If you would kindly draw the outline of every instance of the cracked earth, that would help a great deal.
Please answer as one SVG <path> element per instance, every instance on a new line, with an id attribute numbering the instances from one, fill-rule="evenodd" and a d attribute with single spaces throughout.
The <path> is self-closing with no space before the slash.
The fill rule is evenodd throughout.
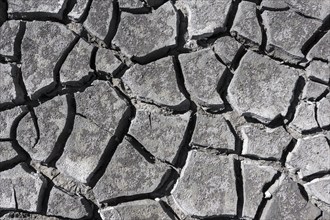
<path id="1" fill-rule="evenodd" d="M 167 0 L 0 0 L 0 219 L 34 220 L 79 219 L 112 220 L 160 219 L 185 220 L 201 219 L 330 220 L 330 66 L 330 0 L 245 0 Z"/>

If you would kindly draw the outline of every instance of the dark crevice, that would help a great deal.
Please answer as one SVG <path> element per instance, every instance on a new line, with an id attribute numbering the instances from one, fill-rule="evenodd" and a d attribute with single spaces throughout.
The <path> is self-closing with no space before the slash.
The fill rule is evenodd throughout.
<path id="1" fill-rule="evenodd" d="M 49 179 L 45 178 L 45 181 L 47 181 L 47 185 L 44 190 L 43 195 L 39 202 L 40 210 L 40 214 L 46 215 L 47 213 L 49 198 L 51 190 L 53 189 L 54 185 Z"/>
<path id="2" fill-rule="evenodd" d="M 237 217 L 239 216 L 227 215 L 218 215 L 205 217 L 193 216 L 195 215 L 191 216 L 197 219 L 206 220 L 239 220 L 243 218 Z"/>
<path id="3" fill-rule="evenodd" d="M 314 219 L 317 220 L 326 219 L 324 215 L 323 217 L 324 213 L 322 210 L 320 210 L 321 212 L 319 216 Z"/>
<path id="4" fill-rule="evenodd" d="M 191 99 L 190 95 L 186 88 L 185 87 L 184 78 L 182 70 L 178 56 L 173 56 L 172 59 L 176 75 L 177 84 L 180 91 L 185 97 L 187 99 Z"/>
<path id="5" fill-rule="evenodd" d="M 231 36 L 230 31 L 232 27 L 234 20 L 235 19 L 239 3 L 243 0 L 232 0 L 232 2 L 225 20 L 225 26 L 224 30 L 216 31 L 214 32 L 217 32 L 212 35 L 201 39 L 197 40 L 197 44 L 200 46 L 204 47 L 208 47 L 209 45 L 214 43 L 218 38 L 226 36 Z"/>
<path id="6" fill-rule="evenodd" d="M 16 95 L 16 97 L 14 101 L 13 101 L 15 105 L 20 105 L 25 103 L 28 99 L 27 92 L 24 85 L 22 77 L 21 69 L 16 66 L 18 65 L 12 65 L 12 69 L 11 72 L 13 79 Z"/>
<path id="7" fill-rule="evenodd" d="M 259 116 L 252 113 L 247 113 L 249 112 L 242 114 L 245 120 L 250 123 L 259 124 L 261 123 L 270 128 L 275 128 L 284 125 L 284 119 L 282 115 L 277 115 L 273 120 L 269 121 L 268 120 L 268 119 L 261 120 L 261 119 L 257 117 Z"/>
<path id="8" fill-rule="evenodd" d="M 14 54 L 13 61 L 17 61 L 20 62 L 21 60 L 21 46 L 22 42 L 26 29 L 26 22 L 20 22 L 19 27 L 19 29 L 14 42 Z"/>
<path id="9" fill-rule="evenodd" d="M 299 11 L 299 9 L 294 8 L 292 5 L 287 3 L 291 8 L 293 12 L 294 12 L 300 16 L 304 18 L 310 19 L 318 21 L 322 21 L 321 19 L 305 14 L 304 13 Z"/>
<path id="10" fill-rule="evenodd" d="M 261 31 L 262 37 L 261 46 L 260 44 L 259 49 L 260 51 L 264 51 L 266 50 L 267 40 L 267 35 L 265 27 L 263 23 L 262 15 L 261 17 L 262 11 L 259 9 L 258 9 L 260 6 L 261 1 L 258 1 L 256 9 L 256 15 L 259 25 Z"/>
<path id="11" fill-rule="evenodd" d="M 181 53 L 189 52 L 189 50 L 184 48 L 186 41 L 185 37 L 188 31 L 187 32 L 188 24 L 188 19 L 181 10 L 176 9 L 176 11 L 178 15 L 178 29 L 177 42 L 177 46 L 173 52 L 172 50 L 173 55 L 177 55 Z"/>
<path id="12" fill-rule="evenodd" d="M 226 22 L 226 29 L 229 34 L 231 33 L 229 33 L 232 27 L 234 20 L 235 19 L 238 8 L 238 6 L 242 0 L 233 0 L 231 5 L 230 8 L 230 9 L 227 15 Z"/>
<path id="13" fill-rule="evenodd" d="M 123 64 L 119 64 L 121 65 L 111 74 L 113 78 L 121 78 L 129 68 L 126 64 L 122 63 Z M 108 73 L 104 73 L 107 75 L 108 77 Z"/>
<path id="14" fill-rule="evenodd" d="M 288 154 L 291 152 L 292 152 L 292 151 L 296 145 L 297 141 L 297 140 L 293 138 L 288 145 L 283 151 L 280 161 L 282 166 L 284 167 L 287 159 Z"/>
<path id="15" fill-rule="evenodd" d="M 242 155 L 242 157 L 247 158 L 253 160 L 260 160 L 272 162 L 277 162 L 278 160 L 277 158 L 271 157 L 266 157 L 268 158 L 258 156 L 258 155 L 249 154 L 246 154 Z"/>
<path id="16" fill-rule="evenodd" d="M 138 56 L 140 57 L 134 56 L 130 59 L 135 63 L 137 63 L 141 65 L 145 65 L 160 59 L 165 57 L 169 55 L 167 54 L 172 54 L 169 52 L 177 46 L 175 45 L 169 45 L 171 46 L 166 46 L 162 48 L 155 50 L 143 56 Z"/>
<path id="17" fill-rule="evenodd" d="M 38 12 L 14 12 L 9 14 L 8 15 L 8 19 L 11 20 L 33 21 L 37 20 L 38 21 L 47 21 L 56 22 L 64 24 L 66 24 L 63 20 L 62 21 L 63 17 L 60 13 L 56 13 Z"/>
<path id="18" fill-rule="evenodd" d="M 120 8 L 120 11 L 129 13 L 134 14 L 147 14 L 152 12 L 151 8 L 147 7 L 141 7 L 139 8 Z"/>
<path id="19" fill-rule="evenodd" d="M 155 156 L 150 153 L 137 139 L 129 134 L 126 135 L 126 140 L 132 145 L 134 149 L 138 151 L 148 162 L 154 164 L 155 162 Z"/>
<path id="20" fill-rule="evenodd" d="M 242 148 L 243 142 L 239 137 L 236 131 L 233 126 L 230 122 L 231 121 L 225 120 L 227 124 L 227 125 L 229 128 L 231 133 L 234 135 L 235 139 L 235 154 L 240 155 L 241 155 L 242 151 Z"/>
<path id="21" fill-rule="evenodd" d="M 310 38 L 306 41 L 302 47 L 301 52 L 306 56 L 308 53 L 312 48 L 314 46 L 319 42 L 322 38 L 330 29 L 330 15 L 328 15 L 324 20 L 322 24 Z"/>
<path id="22" fill-rule="evenodd" d="M 239 66 L 240 62 L 243 57 L 247 52 L 247 51 L 243 45 L 241 46 L 240 47 L 236 53 L 231 63 L 230 69 L 231 69 L 235 71 Z"/>
<path id="23" fill-rule="evenodd" d="M 227 68 L 226 68 L 221 77 L 218 83 L 217 87 L 217 91 L 219 94 L 224 104 L 224 108 L 221 113 L 232 111 L 233 109 L 230 104 L 227 98 L 228 90 L 228 88 L 233 77 L 233 73 Z"/>
<path id="24" fill-rule="evenodd" d="M 216 154 L 217 155 L 223 155 L 236 154 L 234 150 L 225 148 L 218 148 L 202 145 L 195 143 L 192 142 L 191 145 L 191 149 L 199 150 L 210 151 Z"/>
<path id="25" fill-rule="evenodd" d="M 316 173 L 310 175 L 302 178 L 303 181 L 309 182 L 315 179 L 321 178 L 325 176 L 330 174 L 330 171 L 328 170 L 324 171 L 320 171 Z"/>
<path id="26" fill-rule="evenodd" d="M 261 220 L 261 217 L 268 200 L 267 198 L 263 197 L 261 202 L 260 203 L 258 207 L 255 215 L 253 219 L 256 220 Z M 263 185 L 262 192 L 264 195 L 266 191 L 280 178 L 281 174 L 280 172 L 277 172 L 270 181 Z"/>
<path id="27" fill-rule="evenodd" d="M 296 83 L 295 88 L 293 92 L 292 99 L 286 115 L 284 118 L 287 120 L 286 125 L 290 123 L 293 120 L 295 112 L 296 112 L 296 108 L 299 102 L 300 97 L 302 93 L 304 87 L 306 83 L 304 77 L 300 75 Z"/>
<path id="28" fill-rule="evenodd" d="M 54 81 L 48 85 L 40 89 L 30 96 L 32 100 L 36 100 L 43 99 L 43 97 L 52 97 L 56 96 L 60 85 L 60 70 L 65 61 L 67 57 L 74 47 L 78 42 L 80 37 L 76 36 L 72 42 L 69 45 L 62 53 L 60 57 L 56 63 L 54 68 L 53 71 L 53 79 Z"/>
<path id="29" fill-rule="evenodd" d="M 92 51 L 91 52 L 90 61 L 89 65 L 91 69 L 95 72 L 96 72 L 96 58 L 97 52 L 99 48 L 97 47 L 93 47 Z"/>
<path id="30" fill-rule="evenodd" d="M 59 15 L 59 19 L 63 21 L 61 22 L 67 23 L 71 22 L 67 19 L 67 13 L 73 8 L 74 4 L 74 2 L 77 0 L 64 0 L 64 1 L 61 8 L 57 14 Z"/>
<path id="31" fill-rule="evenodd" d="M 86 7 L 80 18 L 77 20 L 77 22 L 82 23 L 87 19 L 89 13 L 93 0 L 88 0 L 87 5 L 86 3 Z"/>
<path id="32" fill-rule="evenodd" d="M 62 155 L 64 151 L 65 145 L 73 129 L 74 125 L 74 121 L 76 113 L 76 103 L 73 94 L 68 94 L 66 97 L 68 109 L 67 114 L 66 122 L 63 129 L 56 142 L 52 152 L 51 153 L 45 161 L 45 163 L 52 167 L 54 167 L 57 161 Z"/>
<path id="33" fill-rule="evenodd" d="M 176 114 L 182 114 L 188 111 L 190 107 L 191 103 L 188 99 L 183 100 L 182 102 L 177 105 L 173 106 L 165 105 L 157 102 L 157 103 L 151 99 L 140 97 L 139 97 L 136 99 L 143 103 L 155 106 L 158 108 L 163 109 L 170 112 L 175 115 Z"/>
<path id="34" fill-rule="evenodd" d="M 307 62 L 307 59 L 306 59 L 302 57 L 295 56 L 287 52 L 280 48 L 273 45 L 268 45 L 270 44 L 266 45 L 266 51 L 257 50 L 253 52 L 255 52 L 261 55 L 266 56 L 280 63 L 280 65 L 290 67 L 301 70 L 305 70 L 305 66 L 301 65 L 298 64 L 301 63 Z M 278 55 L 280 54 L 284 55 L 283 54 L 287 57 L 286 59 L 282 59 L 281 56 Z"/>
<path id="35" fill-rule="evenodd" d="M 0 0 L 0 28 L 4 22 L 8 19 L 7 11 L 8 9 L 8 5 L 6 0 Z"/>
<path id="36" fill-rule="evenodd" d="M 297 183 L 300 193 L 304 199 L 305 201 L 309 201 L 308 196 L 308 194 L 304 188 L 301 184 Z"/>
<path id="37" fill-rule="evenodd" d="M 116 35 L 120 20 L 120 16 L 121 14 L 119 10 L 119 5 L 118 0 L 114 0 L 112 1 L 113 7 L 112 17 L 108 28 L 108 32 L 105 38 L 104 37 L 104 42 L 108 48 L 109 47 L 110 47 L 112 41 L 115 36 Z"/>
<path id="38" fill-rule="evenodd" d="M 75 37 L 71 43 L 65 48 L 60 57 L 56 63 L 54 68 L 53 71 L 53 78 L 55 83 L 58 84 L 60 81 L 60 71 L 64 63 L 68 56 L 71 52 L 78 42 L 80 38 L 79 36 L 75 36 Z"/>
<path id="39" fill-rule="evenodd" d="M 171 220 L 179 220 L 180 218 L 178 216 L 170 206 L 165 202 L 161 200 L 159 202 L 161 206 L 164 211 L 168 216 Z"/>
<path id="40" fill-rule="evenodd" d="M 15 203 L 15 209 L 18 209 L 18 204 L 17 200 L 16 191 L 14 186 L 12 186 L 14 199 Z"/>
<path id="41" fill-rule="evenodd" d="M 318 117 L 318 111 L 317 104 L 315 104 L 314 107 L 314 114 L 315 112 L 314 116 L 314 120 L 316 121 L 318 127 L 317 131 L 319 129 L 321 129 L 320 122 L 319 124 Z"/>
<path id="42" fill-rule="evenodd" d="M 12 141 L 12 146 L 14 149 L 18 154 L 22 161 L 24 161 L 28 163 L 31 161 L 31 158 L 27 151 L 26 151 L 21 147 L 16 138 L 17 136 L 17 128 L 20 122 L 23 118 L 25 116 L 29 113 L 27 112 L 29 111 L 25 110 L 17 117 L 14 120 L 10 130 L 10 138 Z"/>
<path id="43" fill-rule="evenodd" d="M 235 175 L 236 181 L 235 179 L 236 184 L 237 200 L 236 211 L 237 209 L 237 216 L 242 217 L 244 201 L 243 181 L 241 166 L 241 161 L 239 160 L 234 160 L 234 169 Z"/>
<path id="44" fill-rule="evenodd" d="M 77 0 L 65 0 L 65 1 L 61 10 L 62 15 L 63 19 L 66 22 L 64 23 L 68 23 L 70 22 L 70 18 L 69 20 L 68 15 L 72 10 L 76 4 L 77 2 Z"/>
<path id="45" fill-rule="evenodd" d="M 131 120 L 135 114 L 135 110 L 134 106 L 130 103 L 127 104 L 129 104 L 127 108 L 119 122 L 114 134 L 110 139 L 99 161 L 97 166 L 87 180 L 87 185 L 93 188 L 101 177 L 102 177 L 105 172 L 107 167 L 111 160 L 118 146 L 122 141 L 128 131 L 130 126 Z M 121 97 L 123 98 L 123 94 L 117 89 L 116 90 L 117 94 Z M 127 102 L 126 98 L 125 99 Z"/>
<path id="46" fill-rule="evenodd" d="M 33 108 L 29 106 L 26 107 L 29 109 L 29 112 L 31 116 L 34 126 L 36 132 L 36 136 L 34 145 L 31 147 L 34 148 L 36 146 L 40 139 L 40 131 L 38 121 L 38 119 Z"/>
<path id="47" fill-rule="evenodd" d="M 21 162 L 23 162 L 23 158 L 18 155 L 8 160 L 2 161 L 0 163 L 0 172 L 14 168 L 15 166 Z"/>
<path id="48" fill-rule="evenodd" d="M 196 122 L 196 108 L 192 108 L 195 109 L 190 116 L 190 119 L 186 128 L 186 130 L 181 143 L 180 143 L 178 151 L 172 162 L 173 166 L 176 168 L 182 169 L 186 163 L 187 158 L 188 156 L 188 152 L 189 152 L 191 148 L 189 144 L 191 141 L 192 135 L 195 128 Z M 178 170 L 171 169 L 168 175 L 160 185 L 154 193 L 157 197 L 167 196 L 170 195 L 171 190 L 173 189 L 174 185 L 180 176 L 177 171 Z"/>
<path id="49" fill-rule="evenodd" d="M 104 220 L 101 216 L 99 212 L 99 209 L 97 205 L 87 200 L 84 201 L 89 202 L 90 206 L 92 210 L 92 216 L 90 218 L 86 218 L 86 219 L 95 220 Z"/>
<path id="50" fill-rule="evenodd" d="M 282 11 L 286 11 L 290 10 L 290 7 L 289 6 L 278 8 L 273 8 L 265 6 L 262 6 L 260 10 L 262 11 L 260 12 L 269 11 L 278 12 Z"/>
<path id="51" fill-rule="evenodd" d="M 140 200 L 144 200 L 148 199 L 153 200 L 158 197 L 155 197 L 153 196 L 149 193 L 145 193 L 143 194 L 139 194 L 128 196 L 122 196 L 106 200 L 105 200 L 100 203 L 104 205 L 101 206 L 115 206 L 122 203 L 136 201 Z"/>

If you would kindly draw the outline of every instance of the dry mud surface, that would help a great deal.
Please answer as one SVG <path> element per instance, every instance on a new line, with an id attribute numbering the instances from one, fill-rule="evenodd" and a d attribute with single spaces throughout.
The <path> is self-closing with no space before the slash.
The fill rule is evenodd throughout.
<path id="1" fill-rule="evenodd" d="M 76 219 L 115 220 L 157 219 L 188 220 L 199 219 L 330 220 L 330 95 L 329 91 L 330 71 L 330 0 L 172 0 L 0 0 L 0 219 L 37 220 Z"/>

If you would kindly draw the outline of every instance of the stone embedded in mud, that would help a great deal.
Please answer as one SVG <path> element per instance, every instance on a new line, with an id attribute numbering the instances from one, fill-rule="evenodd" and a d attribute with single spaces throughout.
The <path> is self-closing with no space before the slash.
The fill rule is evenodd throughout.
<path id="1" fill-rule="evenodd" d="M 102 48 L 99 48 L 96 53 L 95 64 L 96 71 L 100 72 L 104 72 L 110 74 L 111 74 L 116 70 L 118 69 L 121 64 L 121 62 L 116 58 L 111 50 Z"/>
<path id="2" fill-rule="evenodd" d="M 160 159 L 172 162 L 176 155 L 179 149 L 180 144 L 183 140 L 184 136 L 189 120 L 190 112 L 186 113 L 182 115 L 165 115 L 154 113 L 144 110 L 137 110 L 136 115 L 132 122 L 128 132 L 131 135 L 141 143 L 151 154 Z"/>
<path id="3" fill-rule="evenodd" d="M 321 128 L 326 128 L 330 126 L 330 115 L 329 111 L 330 107 L 330 95 L 328 94 L 327 96 L 323 98 L 316 104 L 317 106 L 317 120 Z"/>
<path id="4" fill-rule="evenodd" d="M 329 83 L 330 81 L 330 65 L 326 63 L 321 61 L 315 60 L 316 61 L 312 61 L 308 67 L 306 69 L 306 75 L 312 80 L 316 81 L 320 81 L 324 83 Z"/>
<path id="5" fill-rule="evenodd" d="M 20 21 L 10 20 L 5 22 L 1 25 L 0 23 L 0 55 L 13 58 L 15 55 L 15 40 L 19 31 L 20 25 Z"/>
<path id="6" fill-rule="evenodd" d="M 19 123 L 17 129 L 17 140 L 21 147 L 27 151 L 30 155 L 32 159 L 41 161 L 45 161 L 50 154 L 53 150 L 59 137 L 63 130 L 65 125 L 68 112 L 67 102 L 65 96 L 58 96 L 34 108 L 35 115 L 37 120 L 38 127 L 40 136 L 38 141 L 37 136 L 37 128 L 30 113 L 26 114 Z"/>
<path id="7" fill-rule="evenodd" d="M 60 216 L 65 218 L 76 219 L 80 219 L 89 216 L 88 211 L 90 211 L 86 209 L 87 201 L 81 197 L 68 195 L 68 194 L 59 189 L 55 187 L 53 187 L 50 192 L 47 209 L 47 215 Z"/>
<path id="8" fill-rule="evenodd" d="M 214 50 L 215 52 L 226 65 L 230 65 L 232 62 L 237 52 L 241 46 L 242 45 L 233 38 L 228 36 L 224 36 L 226 37 L 222 37 L 216 40 L 214 44 Z"/>
<path id="9" fill-rule="evenodd" d="M 4 141 L 6 142 L 0 142 L 0 153 L 1 151 L 0 158 L 0 163 L 3 162 L 10 160 L 19 155 L 17 153 L 12 146 L 12 142 L 8 141 Z"/>
<path id="10" fill-rule="evenodd" d="M 156 220 L 168 220 L 173 219 L 168 216 L 166 212 L 162 207 L 159 202 L 153 200 L 149 200 L 145 199 L 147 200 L 139 200 L 131 202 L 127 202 L 119 205 L 104 209 L 100 209 L 100 214 L 103 220 L 116 220 L 120 219 L 131 220 L 145 219 Z"/>
<path id="11" fill-rule="evenodd" d="M 214 148 L 217 149 L 225 149 L 233 151 L 235 150 L 235 136 L 231 131 L 226 121 L 222 115 L 207 115 L 200 112 L 197 115 L 197 119 L 191 142 L 194 145 Z"/>
<path id="12" fill-rule="evenodd" d="M 91 51 L 92 53 L 93 46 L 92 46 L 85 41 L 81 39 L 80 39 L 73 49 L 70 52 L 63 64 L 60 71 L 60 80 L 62 83 L 69 84 L 74 84 L 73 80 L 74 81 L 78 81 L 84 78 L 88 79 L 87 75 L 88 77 L 89 72 L 93 71 L 90 67 Z"/>
<path id="13" fill-rule="evenodd" d="M 88 16 L 84 23 L 84 26 L 89 33 L 103 41 L 106 40 L 109 31 L 113 31 L 109 29 L 111 26 L 111 22 L 113 19 L 113 10 L 114 12 L 113 5 L 113 1 L 109 0 L 95 0 L 94 2 L 93 0 L 89 11 Z"/>
<path id="14" fill-rule="evenodd" d="M 296 109 L 295 115 L 292 121 L 289 125 L 289 127 L 295 130 L 300 133 L 304 133 L 312 131 L 318 128 L 319 127 L 315 117 L 316 111 L 315 107 L 315 103 L 302 101 L 303 102 L 300 102 Z"/>
<path id="15" fill-rule="evenodd" d="M 330 177 L 329 175 L 324 177 L 315 179 L 305 184 L 304 183 L 304 187 L 310 196 L 315 197 L 320 200 L 328 204 L 330 204 L 330 194 L 329 187 L 330 181 Z"/>
<path id="16" fill-rule="evenodd" d="M 288 146 L 292 138 L 289 133 L 287 133 L 283 127 L 279 127 L 272 129 L 267 128 L 263 128 L 253 125 L 249 125 L 241 128 L 241 132 L 243 137 L 243 146 L 242 155 L 253 155 L 262 158 L 270 158 L 280 160 L 284 149 Z"/>
<path id="17" fill-rule="evenodd" d="M 8 12 L 9 14 L 14 13 L 18 14 L 21 13 L 42 13 L 55 14 L 59 14 L 60 18 L 62 17 L 62 13 L 61 15 L 60 13 L 65 4 L 65 0 L 42 0 L 44 1 L 36 0 L 23 0 L 25 1 L 17 0 L 7 0 L 8 4 Z"/>
<path id="18" fill-rule="evenodd" d="M 232 35 L 236 35 L 236 37 L 244 42 L 245 40 L 249 45 L 251 41 L 253 45 L 261 45 L 262 41 L 262 34 L 261 29 L 259 25 L 256 12 L 257 10 L 256 5 L 254 2 L 242 1 L 238 6 L 238 10 L 237 12 L 231 29 L 230 32 Z"/>
<path id="19" fill-rule="evenodd" d="M 318 208 L 304 198 L 300 192 L 299 188 L 297 183 L 293 182 L 289 177 L 285 176 L 281 176 L 280 179 L 272 186 L 276 185 L 277 187 L 272 194 L 272 198 L 267 203 L 260 219 L 272 219 L 276 220 L 285 219 L 317 219 L 318 216 L 320 216 L 321 212 Z"/>
<path id="20" fill-rule="evenodd" d="M 177 14 L 171 2 L 169 1 L 149 14 L 133 14 L 125 12 L 121 12 L 121 18 L 117 32 L 112 42 L 114 45 L 118 46 L 125 55 L 129 57 L 137 57 L 141 58 L 152 52 L 161 53 L 161 51 L 156 51 L 166 48 L 170 48 L 176 46 L 177 31 Z M 164 53 L 165 54 L 167 50 Z"/>
<path id="21" fill-rule="evenodd" d="M 195 52 L 184 54 L 179 55 L 179 59 L 185 81 L 185 85 L 187 89 L 191 96 L 191 98 L 204 108 L 208 109 L 211 111 L 216 112 L 221 110 L 224 108 L 224 104 L 218 92 L 218 84 L 221 83 L 222 78 L 227 67 L 218 61 L 214 53 L 211 49 L 206 49 Z"/>
<path id="22" fill-rule="evenodd" d="M 298 172 L 299 177 L 301 178 L 320 172 L 329 171 L 330 167 L 329 159 L 330 151 L 329 145 L 325 136 L 321 135 L 316 136 L 303 138 L 304 139 L 298 139 L 297 143 L 295 147 L 292 152 L 290 152 L 287 158 L 286 166 L 293 172 Z"/>
<path id="23" fill-rule="evenodd" d="M 130 91 L 131 95 L 139 99 L 147 101 L 156 103 L 156 104 L 174 107 L 179 105 L 186 100 L 183 94 L 181 93 L 177 83 L 175 70 L 173 62 L 171 57 L 166 57 L 146 65 L 142 65 L 136 64 L 127 71 L 122 78 L 123 82 L 126 87 L 126 89 Z"/>
<path id="24" fill-rule="evenodd" d="M 276 54 L 278 50 L 279 57 L 281 57 L 282 50 L 297 59 L 303 60 L 304 56 L 301 51 L 302 48 L 305 43 L 322 24 L 320 21 L 303 17 L 294 12 L 290 11 L 264 11 L 262 15 L 267 35 L 267 43 L 266 50 L 272 53 L 274 49 Z M 285 59 L 287 57 L 282 57 Z"/>
<path id="25" fill-rule="evenodd" d="M 0 63 L 0 78 L 1 76 L 0 85 L 0 104 L 2 104 L 6 102 L 12 102 L 16 97 L 16 93 L 15 89 L 14 80 L 11 73 L 11 65 L 9 64 L 4 64 Z M 1 48 L 1 44 L 0 46 Z"/>
<path id="26" fill-rule="evenodd" d="M 9 138 L 10 138 L 10 131 L 14 121 L 22 112 L 22 111 L 19 106 L 14 108 L 2 111 L 0 111 L 0 138 L 4 139 Z"/>
<path id="27" fill-rule="evenodd" d="M 68 17 L 75 21 L 79 21 L 79 18 L 80 20 L 82 16 L 86 9 L 88 4 L 88 0 L 76 0 L 76 2 L 74 6 L 70 12 L 68 13 Z"/>
<path id="28" fill-rule="evenodd" d="M 96 198 L 99 203 L 111 199 L 122 196 L 129 196 L 153 192 L 161 183 L 162 178 L 169 169 L 169 167 L 163 163 L 157 162 L 153 164 L 149 162 L 127 141 L 123 139 L 123 142 L 118 146 L 116 151 L 112 157 L 110 163 L 109 163 L 105 172 L 93 189 Z"/>
<path id="29" fill-rule="evenodd" d="M 234 160 L 232 156 L 225 156 L 213 155 L 201 152 L 191 151 L 188 155 L 187 162 L 182 171 L 181 176 L 178 180 L 172 192 L 175 201 L 185 214 L 203 217 L 221 215 L 236 215 L 236 208 L 237 198 L 235 182 L 234 165 Z"/>
<path id="30" fill-rule="evenodd" d="M 54 74 L 53 72 L 56 64 L 63 54 L 64 50 L 68 47 L 75 37 L 74 34 L 63 25 L 55 22 L 34 21 L 32 22 L 27 22 L 25 34 L 22 43 L 22 75 L 28 94 L 31 95 L 40 89 L 53 83 L 54 83 Z"/>
<path id="31" fill-rule="evenodd" d="M 329 46 L 330 42 L 330 31 L 328 31 L 314 46 L 307 55 L 307 58 L 311 60 L 311 59 L 316 58 L 326 60 L 329 62 L 330 60 L 330 50 Z M 328 75 L 329 73 L 329 66 L 328 68 Z M 329 82 L 329 79 L 328 80 Z"/>
<path id="32" fill-rule="evenodd" d="M 329 14 L 330 8 L 330 4 L 328 0 L 319 0 L 315 1 L 305 0 L 275 0 L 277 1 L 271 0 L 263 0 L 261 3 L 261 8 L 264 9 L 275 9 L 282 10 L 290 8 L 290 9 L 300 13 L 306 16 L 310 16 L 321 20 L 325 19 L 328 14 Z"/>
<path id="33" fill-rule="evenodd" d="M 254 52 L 248 51 L 242 59 L 239 66 L 236 70 L 228 89 L 228 95 L 229 101 L 233 108 L 240 114 L 254 118 L 264 123 L 269 123 L 279 116 L 285 116 L 287 113 L 294 94 L 294 90 L 298 79 L 298 71 L 281 65 L 275 61 L 267 57 L 258 54 Z"/>
<path id="34" fill-rule="evenodd" d="M 309 80 L 307 81 L 302 93 L 302 99 L 305 99 L 313 101 L 317 100 L 320 97 L 327 91 L 328 87 L 328 86 Z"/>
<path id="35" fill-rule="evenodd" d="M 27 169 L 24 164 L 20 164 L 10 169 L 0 172 L 0 209 L 16 209 L 34 212 L 38 211 L 39 198 L 43 191 L 44 186 L 44 182 L 38 174 L 34 173 L 29 173 L 24 169 Z"/>
<path id="36" fill-rule="evenodd" d="M 241 164 L 242 168 L 243 186 L 244 198 L 243 211 L 242 216 L 253 219 L 255 216 L 263 197 L 263 189 L 265 184 L 269 183 L 277 172 L 272 167 L 266 166 L 261 166 L 251 163 L 243 161 Z"/>
<path id="37" fill-rule="evenodd" d="M 228 0 L 207 1 L 207 0 L 183 0 L 176 3 L 188 13 L 188 33 L 191 38 L 199 39 L 211 36 L 213 34 L 220 32 L 225 32 L 226 28 L 227 15 L 229 12 L 232 1 Z"/>

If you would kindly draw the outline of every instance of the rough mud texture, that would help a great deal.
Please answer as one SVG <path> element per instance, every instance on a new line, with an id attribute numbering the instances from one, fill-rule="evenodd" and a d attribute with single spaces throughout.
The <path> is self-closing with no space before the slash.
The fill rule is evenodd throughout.
<path id="1" fill-rule="evenodd" d="M 62 220 L 66 219 L 97 220 L 195 220 L 199 219 L 272 220 L 330 220 L 330 215 L 330 30 L 330 2 L 326 0 L 264 0 L 260 1 L 242 0 L 65 0 L 0 0 L 0 220 Z"/>

